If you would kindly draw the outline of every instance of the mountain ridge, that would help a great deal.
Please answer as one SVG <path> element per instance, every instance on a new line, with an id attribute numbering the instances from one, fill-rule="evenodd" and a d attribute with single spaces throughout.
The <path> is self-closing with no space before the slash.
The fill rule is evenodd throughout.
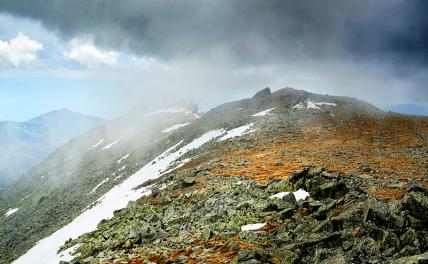
<path id="1" fill-rule="evenodd" d="M 15 250 L 8 259 L 13 259 L 31 247 L 42 237 L 48 236 L 66 224 L 71 224 L 83 212 L 88 212 L 102 205 L 102 197 L 108 197 L 109 193 L 137 175 L 143 177 L 134 188 L 143 192 L 161 193 L 161 197 L 170 192 L 170 199 L 161 207 L 149 199 L 147 203 L 164 214 L 164 210 L 176 204 L 183 211 L 182 202 L 187 203 L 181 190 L 196 185 L 189 190 L 197 193 L 216 192 L 223 182 L 235 192 L 234 185 L 241 180 L 251 190 L 254 183 L 271 186 L 274 182 L 282 181 L 285 187 L 274 189 L 280 191 L 297 191 L 295 187 L 306 188 L 312 196 L 315 190 L 300 184 L 289 185 L 290 175 L 307 167 L 311 168 L 311 175 L 319 175 L 315 167 L 324 167 L 329 179 L 334 179 L 339 185 L 352 184 L 342 177 L 369 177 L 367 189 L 374 198 L 373 204 L 377 205 L 380 199 L 400 199 L 411 192 L 405 186 L 386 189 L 382 185 L 385 180 L 392 186 L 402 181 L 422 186 L 428 186 L 423 177 L 428 129 L 428 119 L 421 117 L 406 117 L 382 111 L 366 103 L 353 99 L 313 94 L 296 90 L 284 89 L 272 93 L 267 90 L 252 98 L 223 104 L 201 115 L 185 109 L 177 108 L 147 113 L 132 112 L 78 138 L 50 157 L 42 167 L 33 169 L 26 188 L 24 182 L 0 196 L 7 204 L 0 212 L 13 208 L 20 208 L 15 213 L 0 220 L 2 232 L 9 231 L 0 241 L 5 241 L 0 250 L 8 248 L 6 243 L 14 244 Z M 102 259 L 101 253 L 113 257 L 114 252 L 125 258 L 144 242 L 134 242 L 127 223 L 151 216 L 146 214 L 135 214 L 136 204 L 132 198 L 129 206 L 121 211 L 128 212 L 132 219 L 125 219 L 126 215 L 116 211 L 111 220 L 103 221 L 99 229 L 70 242 L 64 248 L 82 244 L 78 250 L 84 263 Z M 196 148 L 181 152 L 179 148 L 193 142 L 208 133 L 215 136 Z M 84 156 L 67 169 L 63 165 L 69 152 Z M 120 228 L 112 239 L 97 237 L 112 232 L 109 228 L 111 221 L 118 221 Z M 160 168 L 155 165 L 172 154 L 176 155 L 168 168 Z M 43 254 L 40 244 L 23 257 Z M 266 220 L 264 214 L 257 209 L 253 221 Z M 161 189 L 170 184 L 174 186 L 164 192 L 148 186 L 153 184 Z M 178 253 L 173 257 L 162 256 L 160 264 L 183 254 Z M 178 248 L 162 242 L 168 252 L 172 252 Z M 21 233 L 26 226 L 31 226 L 32 234 Z M 46 192 L 45 180 L 50 181 L 51 190 Z M 225 235 L 214 225 L 213 233 Z M 172 208 L 170 217 L 179 223 Z M 226 220 L 225 216 L 216 216 L 219 222 Z M 150 252 L 142 253 L 141 258 L 150 257 Z M 180 242 L 177 247 L 186 247 L 190 245 Z M 181 229 L 174 226 L 170 235 Z M 253 246 L 255 242 L 240 237 Z M 157 232 L 170 232 L 158 227 Z M 198 234 L 205 228 L 192 230 Z M 238 224 L 249 220 L 236 219 Z M 48 171 L 53 175 L 42 178 Z M 259 198 L 267 195 L 258 191 Z M 49 215 L 55 215 L 56 220 L 50 219 Z M 272 218 L 277 225 L 283 223 Z M 236 236 L 236 223 L 232 228 Z M 80 234 L 75 233 L 72 238 L 76 239 Z M 149 168 L 159 168 L 148 173 Z M 55 179 L 63 179 L 55 185 Z M 175 130 L 167 130 L 175 125 Z M 21 218 L 25 212 L 27 219 Z M 156 226 L 163 221 L 155 221 Z"/>
<path id="2" fill-rule="evenodd" d="M 9 183 L 18 177 L 27 170 L 48 156 L 51 151 L 83 132 L 87 131 L 91 128 L 104 122 L 102 119 L 72 112 L 68 110 L 63 109 L 49 112 L 23 122 L 4 121 L 0 122 L 0 146 L 4 151 L 0 158 L 1 178 L 5 183 Z"/>

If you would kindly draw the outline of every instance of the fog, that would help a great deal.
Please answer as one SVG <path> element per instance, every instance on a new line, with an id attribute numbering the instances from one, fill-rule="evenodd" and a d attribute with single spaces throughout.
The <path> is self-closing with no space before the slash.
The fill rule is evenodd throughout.
<path id="1" fill-rule="evenodd" d="M 179 98 L 191 98 L 198 102 L 204 110 L 224 101 L 250 96 L 259 89 L 269 86 L 274 90 L 287 86 L 319 93 L 354 96 L 379 105 L 406 103 L 428 104 L 427 67 L 428 20 L 424 14 L 427 6 L 427 1 L 386 0 L 382 1 L 198 1 L 91 1 L 75 0 L 43 1 L 36 4 L 29 0 L 21 1 L 1 0 L 0 12 L 17 17 L 34 20 L 64 41 L 70 41 L 77 38 L 88 39 L 99 47 L 126 53 L 141 59 L 145 67 L 96 70 L 78 74 L 82 74 L 111 79 L 112 84 L 124 91 L 117 104 L 123 104 L 118 112 L 139 103 L 154 107 Z"/>

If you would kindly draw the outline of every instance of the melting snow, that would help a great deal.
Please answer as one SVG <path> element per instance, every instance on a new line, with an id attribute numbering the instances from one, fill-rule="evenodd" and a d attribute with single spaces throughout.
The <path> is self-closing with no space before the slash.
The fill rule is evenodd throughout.
<path id="1" fill-rule="evenodd" d="M 168 133 L 175 130 L 188 125 L 190 123 L 183 123 L 181 124 L 177 124 L 163 130 L 162 129 L 162 133 Z"/>
<path id="2" fill-rule="evenodd" d="M 120 140 L 120 138 L 118 139 L 113 142 L 102 148 L 103 150 L 110 149 L 113 145 L 117 144 Z"/>
<path id="3" fill-rule="evenodd" d="M 76 249 L 81 245 L 77 244 L 59 253 L 60 254 L 59 259 L 59 261 L 63 261 L 68 262 L 72 261 L 73 259 L 79 255 L 80 255 L 80 253 L 75 256 L 72 256 L 72 255 Z"/>
<path id="4" fill-rule="evenodd" d="M 118 160 L 117 162 L 118 164 L 122 162 L 123 160 L 127 159 L 130 155 L 131 154 L 127 154 L 125 155 Z"/>
<path id="5" fill-rule="evenodd" d="M 125 173 L 122 173 L 120 174 L 116 177 L 112 180 L 115 181 L 116 181 L 121 178 L 124 174 Z"/>
<path id="6" fill-rule="evenodd" d="M 223 141 L 232 138 L 241 136 L 255 131 L 256 130 L 249 130 L 254 124 L 255 123 L 251 123 L 247 125 L 246 125 L 227 131 L 225 135 L 221 137 L 218 141 Z"/>
<path id="7" fill-rule="evenodd" d="M 21 201 L 22 201 L 28 198 L 31 194 L 28 194 L 28 195 L 21 199 Z"/>
<path id="8" fill-rule="evenodd" d="M 87 149 L 89 150 L 93 149 L 100 145 L 100 144 L 104 142 L 105 139 L 104 138 L 100 140 L 96 143 L 96 144 L 89 148 Z"/>
<path id="9" fill-rule="evenodd" d="M 309 193 L 304 190 L 300 189 L 297 191 L 293 192 L 294 195 L 297 201 L 301 200 L 305 200 L 308 196 L 309 198 Z M 270 197 L 271 199 L 275 198 L 279 198 L 281 199 L 286 195 L 290 193 L 288 192 L 282 192 L 275 194 Z"/>
<path id="10" fill-rule="evenodd" d="M 91 190 L 90 194 L 91 194 L 95 193 L 98 188 L 105 183 L 109 181 L 109 178 L 107 178 L 102 181 L 96 186 Z"/>
<path id="11" fill-rule="evenodd" d="M 293 107 L 293 109 L 322 109 L 318 106 L 326 105 L 327 106 L 336 106 L 336 104 L 335 103 L 319 102 L 315 103 L 307 99 L 307 100 L 298 104 Z"/>
<path id="12" fill-rule="evenodd" d="M 13 214 L 17 212 L 19 209 L 20 208 L 15 208 L 11 209 L 7 209 L 9 210 L 4 214 L 7 218 L 8 217 Z"/>
<path id="13" fill-rule="evenodd" d="M 150 162 L 133 175 L 128 178 L 121 184 L 114 187 L 100 198 L 95 206 L 85 211 L 77 217 L 70 223 L 57 231 L 50 236 L 39 241 L 36 245 L 14 262 L 16 264 L 20 264 L 35 263 L 34 260 L 38 263 L 51 264 L 56 264 L 60 261 L 60 257 L 56 252 L 65 242 L 69 238 L 76 238 L 85 233 L 95 230 L 99 222 L 104 219 L 113 217 L 113 211 L 126 207 L 129 202 L 139 199 L 142 195 L 146 195 L 150 193 L 149 188 L 134 189 L 147 180 L 157 178 L 177 159 L 191 150 L 198 148 L 212 139 L 216 138 L 225 133 L 224 129 L 217 129 L 219 130 L 210 131 L 186 145 L 176 150 L 181 143 L 177 144 L 164 152 L 154 160 L 155 162 Z"/>
<path id="14" fill-rule="evenodd" d="M 259 223 L 257 224 L 250 224 L 242 226 L 241 229 L 243 232 L 248 231 L 254 231 L 258 230 L 262 228 L 267 224 L 265 223 Z"/>
<path id="15" fill-rule="evenodd" d="M 272 115 L 270 112 L 276 108 L 271 108 L 266 110 L 265 110 L 255 114 L 251 115 L 251 116 L 255 117 L 259 117 L 267 115 Z"/>

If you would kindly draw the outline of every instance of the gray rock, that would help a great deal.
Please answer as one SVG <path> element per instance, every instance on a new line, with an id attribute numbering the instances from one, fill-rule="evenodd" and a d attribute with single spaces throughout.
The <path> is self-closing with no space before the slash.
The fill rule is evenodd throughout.
<path id="1" fill-rule="evenodd" d="M 215 235 L 212 229 L 210 228 L 208 228 L 204 231 L 203 236 L 204 240 L 207 241 L 208 241 Z"/>
<path id="2" fill-rule="evenodd" d="M 150 223 L 154 223 L 159 221 L 160 219 L 158 215 L 157 214 L 153 214 L 145 218 L 146 221 Z"/>
<path id="3" fill-rule="evenodd" d="M 330 257 L 320 262 L 320 264 L 344 264 L 348 263 L 343 255 L 336 255 L 331 257 Z"/>
<path id="4" fill-rule="evenodd" d="M 282 198 L 282 200 L 285 204 L 285 208 L 289 208 L 296 209 L 298 206 L 298 204 L 293 193 L 290 192 Z"/>
<path id="5" fill-rule="evenodd" d="M 404 245 L 405 245 L 418 248 L 420 247 L 420 245 L 417 234 L 415 230 L 411 228 L 409 228 L 400 238 L 401 243 Z"/>
<path id="6" fill-rule="evenodd" d="M 410 256 L 411 257 L 406 257 L 400 258 L 394 261 L 393 264 L 427 264 L 428 262 L 428 253 L 425 253 L 425 254 Z"/>
<path id="7" fill-rule="evenodd" d="M 278 213 L 278 217 L 281 221 L 285 221 L 283 220 L 288 219 L 292 217 L 294 213 L 295 209 L 291 208 L 287 208 L 283 210 Z"/>
<path id="8" fill-rule="evenodd" d="M 428 219 L 428 196 L 423 192 L 418 192 L 412 191 L 414 192 L 410 192 L 403 200 L 403 203 L 404 207 L 408 209 L 413 216 L 420 219 Z"/>
<path id="9" fill-rule="evenodd" d="M 196 180 L 192 178 L 183 178 L 185 179 L 181 180 L 181 187 L 183 188 L 190 187 L 196 184 Z"/>
<path id="10" fill-rule="evenodd" d="M 161 194 L 161 190 L 157 187 L 153 187 L 152 189 L 151 187 L 151 192 L 150 196 L 152 197 L 156 197 L 160 195 Z"/>
<path id="11" fill-rule="evenodd" d="M 238 260 L 239 262 L 244 261 L 254 260 L 261 259 L 261 255 L 257 252 L 251 249 L 247 249 L 247 250 L 240 251 L 238 254 Z"/>
<path id="12" fill-rule="evenodd" d="M 382 246 L 387 249 L 391 248 L 391 247 L 396 249 L 396 250 L 400 249 L 400 241 L 395 233 L 389 230 L 385 230 L 387 231 L 384 231 L 382 242 Z"/>
<path id="13" fill-rule="evenodd" d="M 306 177 L 307 175 L 308 177 L 309 170 L 308 168 L 304 168 L 303 170 L 298 172 L 294 172 L 290 178 L 289 177 L 289 182 L 294 183 L 295 183 L 301 179 Z"/>
<path id="14" fill-rule="evenodd" d="M 313 198 L 318 199 L 323 199 L 330 198 L 337 199 L 343 196 L 344 196 L 347 191 L 347 188 L 344 182 L 337 182 L 333 181 L 322 185 L 314 190 L 313 197 Z"/>

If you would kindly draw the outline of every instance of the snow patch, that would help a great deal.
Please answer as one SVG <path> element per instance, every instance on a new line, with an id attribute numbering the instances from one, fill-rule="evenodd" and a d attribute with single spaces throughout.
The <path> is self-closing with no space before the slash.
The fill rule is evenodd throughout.
<path id="1" fill-rule="evenodd" d="M 89 150 L 93 149 L 100 145 L 100 144 L 104 142 L 105 139 L 104 138 L 100 140 L 94 145 L 87 149 Z"/>
<path id="2" fill-rule="evenodd" d="M 163 133 L 168 133 L 172 131 L 176 130 L 180 128 L 188 125 L 190 123 L 183 123 L 181 124 L 177 124 L 167 128 L 161 131 Z"/>
<path id="3" fill-rule="evenodd" d="M 4 215 L 7 217 L 8 217 L 13 214 L 17 212 L 19 209 L 20 208 L 12 208 L 14 209 L 11 208 L 9 209 L 8 210 Z"/>
<path id="4" fill-rule="evenodd" d="M 306 101 L 302 102 L 301 102 L 293 107 L 293 109 L 300 109 L 298 110 L 307 109 L 322 109 L 318 106 L 324 106 L 322 105 L 329 106 L 336 106 L 336 104 L 335 103 L 321 102 L 317 102 L 317 103 L 310 101 L 312 100 L 307 99 Z"/>
<path id="5" fill-rule="evenodd" d="M 247 125 L 246 125 L 236 128 L 230 130 L 226 132 L 226 134 L 219 139 L 217 140 L 219 141 L 223 141 L 232 138 L 241 136 L 255 131 L 256 130 L 249 130 L 254 124 L 255 123 L 251 123 Z"/>
<path id="6" fill-rule="evenodd" d="M 191 150 L 198 148 L 209 141 L 218 137 L 225 133 L 225 129 L 218 129 L 206 133 L 183 147 L 178 148 L 182 143 L 177 144 L 172 147 L 153 160 L 154 162 L 150 162 L 143 167 L 137 172 L 122 182 L 121 184 L 114 187 L 99 199 L 97 204 L 85 211 L 77 217 L 70 223 L 49 236 L 41 240 L 32 248 L 13 263 L 18 264 L 34 263 L 37 259 L 37 263 L 52 264 L 56 264 L 60 262 L 60 257 L 56 251 L 70 238 L 74 239 L 83 234 L 95 230 L 99 222 L 104 219 L 113 217 L 113 211 L 126 207 L 129 202 L 137 200 L 142 196 L 150 193 L 148 187 L 144 187 L 137 190 L 135 188 L 150 179 L 154 179 L 160 177 L 165 170 L 177 159 Z"/>
<path id="7" fill-rule="evenodd" d="M 251 224 L 245 225 L 241 227 L 242 232 L 254 231 L 258 230 L 262 228 L 267 224 L 265 223 L 259 223 L 255 224 Z"/>
<path id="8" fill-rule="evenodd" d="M 63 261 L 68 262 L 72 261 L 74 258 L 80 255 L 80 253 L 74 256 L 72 256 L 72 255 L 76 249 L 81 245 L 79 244 L 77 244 L 69 248 L 64 250 L 65 251 L 60 252 L 59 261 Z"/>
<path id="9" fill-rule="evenodd" d="M 119 139 L 118 139 L 113 142 L 102 148 L 104 150 L 109 149 L 114 145 L 118 143 L 121 139 L 120 137 Z"/>
<path id="10" fill-rule="evenodd" d="M 124 160 L 127 159 L 130 155 L 131 154 L 127 154 L 125 155 L 118 160 L 117 161 L 118 165 L 119 164 Z"/>
<path id="11" fill-rule="evenodd" d="M 310 196 L 310 194 L 304 190 L 303 189 L 299 189 L 298 191 L 293 192 L 294 195 L 297 201 L 301 200 L 305 200 L 306 198 Z"/>
<path id="12" fill-rule="evenodd" d="M 308 197 L 310 196 L 309 193 L 304 190 L 300 189 L 297 191 L 293 192 L 294 195 L 296 200 L 298 201 L 300 200 L 304 200 Z M 278 198 L 281 199 L 285 196 L 291 192 L 281 192 L 271 196 L 270 199 Z"/>
<path id="13" fill-rule="evenodd" d="M 256 117 L 260 117 L 268 115 L 272 115 L 272 113 L 270 113 L 271 111 L 275 109 L 276 108 L 272 108 L 265 110 L 255 114 L 254 114 L 250 116 Z"/>
<path id="14" fill-rule="evenodd" d="M 31 194 L 28 194 L 28 195 L 21 199 L 21 201 L 22 201 L 28 198 Z"/>
<path id="15" fill-rule="evenodd" d="M 106 178 L 93 188 L 89 194 L 91 194 L 95 193 L 98 188 L 105 183 L 109 181 L 109 178 Z"/>

